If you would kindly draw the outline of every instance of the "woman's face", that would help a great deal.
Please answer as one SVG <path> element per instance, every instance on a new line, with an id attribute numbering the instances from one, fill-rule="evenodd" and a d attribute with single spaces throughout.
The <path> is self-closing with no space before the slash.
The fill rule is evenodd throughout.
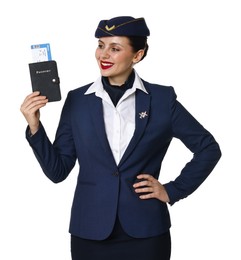
<path id="1" fill-rule="evenodd" d="M 100 69 L 101 75 L 109 78 L 110 84 L 120 85 L 124 84 L 133 69 L 133 65 L 139 61 L 143 55 L 141 50 L 136 53 L 134 53 L 132 48 L 127 37 L 121 36 L 113 36 L 109 37 L 104 37 L 100 38 L 98 42 L 98 46 L 96 50 L 95 55 L 97 61 Z"/>

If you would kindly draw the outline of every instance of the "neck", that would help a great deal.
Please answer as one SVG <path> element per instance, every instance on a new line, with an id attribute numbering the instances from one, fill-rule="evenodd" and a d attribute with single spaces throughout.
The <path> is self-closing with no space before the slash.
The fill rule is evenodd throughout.
<path id="1" fill-rule="evenodd" d="M 129 73 L 119 77 L 108 77 L 109 83 L 112 85 L 118 86 L 120 87 L 124 85 L 128 79 L 133 70 L 132 69 Z"/>

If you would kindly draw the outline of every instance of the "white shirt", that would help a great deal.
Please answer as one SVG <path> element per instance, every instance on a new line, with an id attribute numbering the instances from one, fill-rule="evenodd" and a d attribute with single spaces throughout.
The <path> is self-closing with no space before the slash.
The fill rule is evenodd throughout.
<path id="1" fill-rule="evenodd" d="M 112 102 L 108 94 L 104 89 L 100 77 L 91 85 L 85 93 L 87 95 L 93 93 L 98 97 L 102 98 L 104 121 L 105 125 L 105 129 L 109 143 L 111 149 L 115 160 L 117 165 L 119 163 L 134 133 L 135 127 L 135 93 L 136 89 L 139 89 L 147 93 L 147 92 L 140 78 L 135 71 L 135 79 L 132 88 L 127 90 L 121 98 L 115 107 Z"/>

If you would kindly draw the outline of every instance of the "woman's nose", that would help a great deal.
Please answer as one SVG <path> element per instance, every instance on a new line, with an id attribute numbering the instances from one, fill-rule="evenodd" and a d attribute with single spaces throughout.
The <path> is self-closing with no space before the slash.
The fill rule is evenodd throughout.
<path id="1" fill-rule="evenodd" d="M 101 54 L 101 58 L 104 59 L 105 58 L 109 58 L 110 56 L 108 50 L 102 50 Z"/>

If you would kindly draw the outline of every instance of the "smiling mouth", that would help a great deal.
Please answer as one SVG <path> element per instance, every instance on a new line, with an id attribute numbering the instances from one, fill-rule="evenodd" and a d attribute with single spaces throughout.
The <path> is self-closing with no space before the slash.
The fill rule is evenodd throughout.
<path id="1" fill-rule="evenodd" d="M 109 62 L 101 62 L 100 65 L 101 63 L 101 68 L 104 70 L 111 68 L 114 64 Z"/>

